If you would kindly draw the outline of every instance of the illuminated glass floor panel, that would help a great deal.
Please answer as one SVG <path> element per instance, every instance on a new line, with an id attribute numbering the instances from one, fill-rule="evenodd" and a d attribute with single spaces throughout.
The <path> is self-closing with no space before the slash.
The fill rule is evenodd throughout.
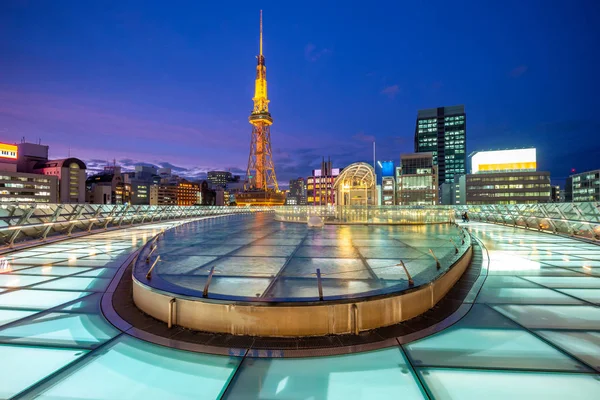
<path id="1" fill-rule="evenodd" d="M 46 281 L 54 278 L 50 277 L 46 277 L 21 275 L 12 274 L 8 275 L 2 274 L 0 276 L 0 287 L 11 288 L 16 288 L 30 285 Z"/>
<path id="2" fill-rule="evenodd" d="M 478 303 L 503 304 L 583 304 L 583 302 L 550 289 L 538 288 L 488 288 L 484 286 L 477 299 Z"/>
<path id="3" fill-rule="evenodd" d="M 22 289 L 17 291 L 1 293 L 0 296 L 0 307 L 20 309 L 37 309 L 41 310 L 54 307 L 77 299 L 88 294 L 84 292 L 53 291 L 43 290 L 38 290 Z"/>
<path id="4" fill-rule="evenodd" d="M 533 399 L 556 400 L 586 400 L 595 399 L 600 391 L 600 381 L 597 375 L 574 373 L 551 373 L 516 371 L 501 371 L 454 369 L 425 368 L 418 371 L 432 395 L 437 400 L 453 399 L 468 400 L 478 400 L 482 399 L 491 400 L 529 400 Z"/>
<path id="5" fill-rule="evenodd" d="M 102 400 L 121 399 L 191 399 L 196 398 L 215 399 L 219 398 L 241 359 L 228 357 L 186 352 L 152 344 L 128 337 L 121 337 L 101 354 L 43 393 L 37 398 L 44 399 L 70 398 Z"/>
<path id="6" fill-rule="evenodd" d="M 107 322 L 99 315 L 54 313 L 50 313 L 34 319 L 21 322 L 8 328 L 0 330 L 0 341 L 4 342 L 17 343 L 24 342 L 28 344 L 34 344 L 60 346 L 71 346 L 83 347 L 103 342 L 117 335 L 119 331 Z"/>
<path id="7" fill-rule="evenodd" d="M 2 377 L 0 387 L 0 398 L 11 398 L 52 373 L 74 361 L 86 353 L 86 351 L 80 350 L 26 346 L 0 344 L 0 359 L 2 363 Z"/>
<path id="8" fill-rule="evenodd" d="M 555 346 L 564 350 L 599 370 L 600 370 L 600 331 L 564 331 L 542 330 L 537 330 L 536 333 L 543 337 Z"/>
<path id="9" fill-rule="evenodd" d="M 64 277 L 64 278 L 44 283 L 39 284 L 34 287 L 37 289 L 63 290 L 84 291 L 103 291 L 110 283 L 110 279 L 103 278 L 81 277 Z"/>
<path id="10" fill-rule="evenodd" d="M 86 271 L 90 271 L 90 268 L 85 268 L 64 266 L 60 266 L 50 265 L 52 266 L 34 267 L 20 270 L 16 273 L 23 275 L 37 275 L 58 276 L 62 276 L 75 274 Z"/>
<path id="11" fill-rule="evenodd" d="M 413 399 L 425 399 L 422 389 L 415 379 L 413 371 L 398 348 L 343 356 L 296 359 L 245 359 L 227 392 L 227 399 L 354 399 L 385 399 L 392 398 Z"/>
<path id="12" fill-rule="evenodd" d="M 0 327 L 7 324 L 12 322 L 35 314 L 35 312 L 33 311 L 14 310 L 8 309 L 0 309 Z"/>

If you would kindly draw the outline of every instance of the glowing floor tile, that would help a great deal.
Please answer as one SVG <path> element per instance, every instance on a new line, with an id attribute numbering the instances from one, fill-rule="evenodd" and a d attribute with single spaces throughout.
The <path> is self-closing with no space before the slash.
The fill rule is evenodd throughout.
<path id="1" fill-rule="evenodd" d="M 100 314 L 100 304 L 103 293 L 94 293 L 83 298 L 79 301 L 73 303 L 67 306 L 62 307 L 57 310 L 57 312 L 64 311 L 70 311 L 84 313 L 93 313 Z"/>
<path id="2" fill-rule="evenodd" d="M 90 294 L 85 292 L 50 291 L 46 290 L 40 290 L 22 289 L 16 291 L 0 294 L 0 307 L 27 309 L 35 309 L 42 310 L 54 307 Z"/>
<path id="3" fill-rule="evenodd" d="M 12 322 L 29 316 L 36 313 L 32 311 L 12 310 L 8 310 L 0 309 L 0 327 L 7 324 Z"/>
<path id="4" fill-rule="evenodd" d="M 52 277 L 34 276 L 9 274 L 0 274 L 0 287 L 15 288 L 34 284 L 49 280 L 50 279 L 55 279 Z"/>
<path id="5" fill-rule="evenodd" d="M 343 356 L 296 359 L 246 359 L 236 375 L 227 394 L 228 399 L 347 399 L 390 399 L 394 398 L 411 399 L 423 399 L 425 396 L 412 371 L 398 348 L 389 349 Z"/>
<path id="6" fill-rule="evenodd" d="M 111 278 L 115 275 L 117 271 L 113 268 L 93 268 L 95 269 L 91 269 L 86 272 L 77 275 L 77 277 L 94 277 Z"/>
<path id="7" fill-rule="evenodd" d="M 83 350 L 71 350 L 55 348 L 22 346 L 14 345 L 0 345 L 0 358 L 3 366 L 1 375 L 0 394 L 0 398 L 4 399 L 11 398 L 57 370 L 74 361 L 87 352 Z"/>
<path id="8" fill-rule="evenodd" d="M 600 289 L 559 289 L 559 291 L 570 295 L 583 300 L 596 304 L 600 304 Z M 592 279 L 597 279 L 596 277 Z"/>
<path id="9" fill-rule="evenodd" d="M 484 285 L 487 288 L 497 288 L 512 287 L 539 288 L 539 286 L 535 283 L 520 277 L 501 275 L 495 275 L 486 277 Z"/>
<path id="10" fill-rule="evenodd" d="M 424 368 L 419 370 L 424 381 L 436 400 L 454 399 L 467 400 L 478 400 L 482 399 L 491 400 L 529 400 L 534 399 L 557 400 L 588 400 L 597 399 L 600 388 L 600 382 L 596 375 L 565 373 L 548 373 L 505 371 L 492 371 Z"/>
<path id="11" fill-rule="evenodd" d="M 127 337 L 121 337 L 114 345 L 66 378 L 42 393 L 39 399 L 65 399 L 69 398 L 103 400 L 107 399 L 159 399 L 190 399 L 194 398 L 215 399 L 220 397 L 239 362 L 236 358 L 187 352 L 163 347 Z"/>
<path id="12" fill-rule="evenodd" d="M 519 324 L 531 329 L 559 329 L 582 330 L 597 330 L 600 323 L 600 308 L 589 305 L 574 306 L 532 305 L 497 305 L 492 307 Z"/>
<path id="13" fill-rule="evenodd" d="M 541 330 L 537 330 L 536 333 L 542 336 L 556 346 L 566 351 L 581 360 L 600 370 L 600 332 L 584 332 Z"/>
<path id="14" fill-rule="evenodd" d="M 45 283 L 39 284 L 35 286 L 36 289 L 55 290 L 91 291 L 103 291 L 110 283 L 110 279 L 103 278 L 81 277 L 65 277 Z"/>
<path id="15" fill-rule="evenodd" d="M 479 303 L 502 304 L 583 304 L 580 300 L 575 299 L 550 289 L 538 288 L 488 288 L 484 287 L 481 291 L 476 301 Z"/>
<path id="16" fill-rule="evenodd" d="M 57 266 L 51 265 L 53 266 L 34 267 L 23 270 L 19 270 L 18 275 L 37 275 L 60 276 L 69 275 L 86 271 L 90 271 L 90 268 L 85 268 L 62 266 Z"/>
<path id="17" fill-rule="evenodd" d="M 432 336 L 407 345 L 406 347 L 415 365 L 438 366 L 451 367 L 528 369 L 574 371 L 584 371 L 588 370 L 585 366 L 566 356 L 561 352 L 524 330 L 520 329 L 492 329 L 450 328 Z"/>
<path id="18" fill-rule="evenodd" d="M 587 288 L 591 289 L 596 288 L 600 289 L 600 278 L 595 277 L 591 276 L 580 276 L 578 277 L 522 277 L 525 279 L 539 284 L 545 286 L 552 288 Z"/>
<path id="19" fill-rule="evenodd" d="M 87 346 L 97 344 L 105 341 L 119 334 L 119 331 L 107 322 L 99 315 L 63 313 L 50 313 L 34 319 L 23 322 L 5 329 L 0 329 L 0 341 L 14 343 L 41 344 L 57 346 Z"/>

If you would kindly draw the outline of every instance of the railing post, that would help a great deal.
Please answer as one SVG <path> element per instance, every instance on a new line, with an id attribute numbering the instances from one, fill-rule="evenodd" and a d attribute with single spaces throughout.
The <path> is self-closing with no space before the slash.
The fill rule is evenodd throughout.
<path id="1" fill-rule="evenodd" d="M 207 278 L 207 280 L 203 290 L 203 296 L 205 299 L 208 295 L 208 292 L 209 286 L 211 282 L 214 272 L 215 267 L 213 266 L 211 269 Z"/>
<path id="2" fill-rule="evenodd" d="M 435 255 L 432 249 L 429 249 L 429 251 L 434 259 L 435 259 L 436 263 L 437 270 L 438 269 L 442 268 L 441 267 L 441 265 L 438 259 Z"/>
<path id="3" fill-rule="evenodd" d="M 453 240 L 454 239 L 450 239 L 450 240 L 454 246 L 455 248 L 455 254 L 458 254 L 459 252 L 459 250 L 456 244 Z"/>
<path id="4" fill-rule="evenodd" d="M 322 301 L 323 299 L 323 291 L 322 286 L 321 273 L 320 269 L 316 269 L 317 281 L 319 296 L 319 300 Z"/>
<path id="5" fill-rule="evenodd" d="M 402 260 L 399 262 L 401 263 L 396 265 L 398 266 L 402 266 L 408 278 L 408 282 L 409 286 L 413 286 L 414 284 L 414 282 L 407 268 Z"/>
<path id="6" fill-rule="evenodd" d="M 176 300 L 175 298 L 171 298 L 168 305 L 168 328 L 171 329 L 173 324 L 173 319 L 175 312 L 174 314 L 174 309 L 176 305 Z"/>
<path id="7" fill-rule="evenodd" d="M 146 275 L 147 280 L 148 279 L 151 279 L 151 275 L 154 268 L 159 261 L 160 260 L 160 256 L 161 255 L 157 256 L 157 257 Z"/>

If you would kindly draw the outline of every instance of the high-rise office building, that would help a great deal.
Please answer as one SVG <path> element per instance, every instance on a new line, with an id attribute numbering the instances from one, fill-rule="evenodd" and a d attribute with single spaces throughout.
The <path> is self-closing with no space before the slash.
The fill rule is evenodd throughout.
<path id="1" fill-rule="evenodd" d="M 572 202 L 596 202 L 600 201 L 600 169 L 576 174 L 570 176 L 567 185 L 572 184 L 570 192 L 572 197 Z"/>
<path id="2" fill-rule="evenodd" d="M 439 184 L 446 182 L 454 182 L 454 176 L 467 173 L 466 160 L 466 116 L 463 105 L 458 106 L 442 107 L 418 111 L 415 131 L 414 146 L 416 153 L 431 152 L 433 156 L 433 163 L 437 166 L 439 175 L 438 180 Z"/>
<path id="3" fill-rule="evenodd" d="M 300 177 L 289 182 L 289 191 L 286 197 L 286 204 L 291 205 L 307 205 L 307 187 L 305 179 Z"/>
<path id="4" fill-rule="evenodd" d="M 416 153 L 414 154 L 401 154 L 401 167 L 397 169 L 396 176 L 396 184 L 397 190 L 396 203 L 400 205 L 434 205 L 438 203 L 438 180 L 437 168 L 433 163 L 433 153 Z"/>
<path id="5" fill-rule="evenodd" d="M 466 176 L 466 204 L 526 204 L 545 203 L 551 201 L 551 193 L 550 172 L 537 172 L 536 152 L 535 148 L 524 149 L 476 152 L 471 156 L 472 172 Z"/>

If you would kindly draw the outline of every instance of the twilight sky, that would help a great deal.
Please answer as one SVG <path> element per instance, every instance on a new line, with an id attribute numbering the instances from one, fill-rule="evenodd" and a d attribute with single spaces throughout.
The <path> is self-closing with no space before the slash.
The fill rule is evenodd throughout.
<path id="1" fill-rule="evenodd" d="M 0 141 L 40 140 L 50 146 L 51 157 L 76 156 L 95 166 L 114 158 L 125 166 L 141 162 L 176 166 L 179 172 L 193 176 L 211 169 L 246 170 L 251 128 L 246 119 L 251 110 L 258 39 L 259 8 L 264 9 L 264 41 L 271 112 L 273 116 L 272 141 L 277 177 L 281 183 L 307 174 L 320 163 L 321 156 L 330 156 L 336 167 L 356 161 L 372 161 L 372 140 L 377 140 L 377 159 L 398 161 L 401 153 L 412 152 L 417 109 L 464 103 L 467 114 L 467 151 L 537 146 L 538 166 L 551 172 L 554 181 L 562 181 L 574 167 L 579 171 L 600 168 L 600 83 L 598 75 L 600 32 L 597 22 L 600 6 L 596 0 L 457 1 L 427 0 L 359 2 L 317 1 L 163 1 L 1 0 L 0 5 Z"/>

